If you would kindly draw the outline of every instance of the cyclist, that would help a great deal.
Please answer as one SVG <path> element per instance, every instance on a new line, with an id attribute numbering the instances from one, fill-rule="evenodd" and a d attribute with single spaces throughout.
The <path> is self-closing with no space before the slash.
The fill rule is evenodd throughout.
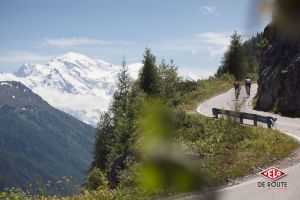
<path id="1" fill-rule="evenodd" d="M 233 85 L 235 89 L 235 95 L 237 101 L 240 93 L 241 87 L 241 86 L 238 80 L 236 80 L 233 84 Z"/>
<path id="2" fill-rule="evenodd" d="M 247 96 L 250 97 L 251 83 L 251 79 L 247 78 L 246 80 L 245 78 L 245 87 Z"/>

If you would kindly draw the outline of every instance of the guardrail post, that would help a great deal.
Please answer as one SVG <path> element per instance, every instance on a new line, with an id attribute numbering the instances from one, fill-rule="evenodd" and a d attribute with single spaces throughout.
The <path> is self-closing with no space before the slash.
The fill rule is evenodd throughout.
<path id="1" fill-rule="evenodd" d="M 268 117 L 267 120 L 267 125 L 269 129 L 270 127 L 271 129 L 272 125 L 271 117 Z"/>
<path id="2" fill-rule="evenodd" d="M 213 115 L 216 119 L 218 119 L 218 110 L 215 108 L 212 109 Z"/>
<path id="3" fill-rule="evenodd" d="M 257 126 L 257 116 L 258 115 L 254 114 L 254 120 L 253 118 L 254 124 L 254 126 Z"/>
<path id="4" fill-rule="evenodd" d="M 243 113 L 240 113 L 239 116 L 240 123 L 243 124 Z"/>

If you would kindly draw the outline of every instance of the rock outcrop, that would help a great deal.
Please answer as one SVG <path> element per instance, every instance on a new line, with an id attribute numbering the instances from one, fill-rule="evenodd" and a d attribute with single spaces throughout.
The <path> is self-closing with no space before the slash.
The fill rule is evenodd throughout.
<path id="1" fill-rule="evenodd" d="M 300 116 L 300 41 L 289 37 L 282 32 L 278 31 L 274 23 L 265 28 L 263 35 L 263 43 L 261 56 L 261 60 L 259 68 L 258 93 L 258 97 L 256 107 L 257 109 L 267 111 L 273 111 L 280 114 L 290 116 Z"/>

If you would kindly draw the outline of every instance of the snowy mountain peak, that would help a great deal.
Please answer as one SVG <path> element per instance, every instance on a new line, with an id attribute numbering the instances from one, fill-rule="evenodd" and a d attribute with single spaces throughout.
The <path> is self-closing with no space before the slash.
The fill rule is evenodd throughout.
<path id="1" fill-rule="evenodd" d="M 31 74 L 34 67 L 34 66 L 28 63 L 23 64 L 16 72 L 13 73 L 17 76 L 20 77 L 25 77 Z"/>
<path id="2" fill-rule="evenodd" d="M 184 80 L 189 81 L 197 81 L 199 79 L 197 75 L 193 73 L 190 72 L 184 76 Z"/>
<path id="3" fill-rule="evenodd" d="M 97 59 L 93 59 L 86 56 L 82 54 L 74 52 L 69 52 L 67 53 L 62 55 L 54 58 L 53 57 L 52 62 L 56 60 L 57 61 L 75 63 L 89 64 L 93 66 L 97 66 L 97 65 L 101 66 L 102 65 L 113 66 L 115 66 L 103 60 Z"/>
<path id="4" fill-rule="evenodd" d="M 85 65 L 83 66 L 88 67 L 88 65 L 97 65 L 97 63 L 92 59 L 84 55 L 77 53 L 73 52 L 69 52 L 61 56 L 59 56 L 51 60 L 51 62 L 56 62 L 54 61 L 69 63 L 76 65 Z"/>
<path id="5" fill-rule="evenodd" d="M 57 58 L 62 59 L 77 60 L 91 60 L 90 58 L 82 54 L 74 52 L 69 52 L 67 53 L 62 55 L 57 57 Z"/>
<path id="6" fill-rule="evenodd" d="M 98 59 L 93 59 L 81 54 L 73 52 L 70 52 L 54 58 L 44 64 L 30 64 L 26 63 L 20 67 L 20 69 L 12 75 L 10 74 L 0 74 L 0 81 L 17 81 L 21 82 L 43 98 L 51 105 L 72 115 L 80 120 L 93 125 L 96 125 L 102 112 L 107 110 L 109 103 L 116 88 L 116 80 L 120 67 Z M 142 66 L 141 62 L 128 65 L 128 70 L 130 75 L 133 79 L 137 79 L 140 70 Z M 184 78 L 187 80 L 196 80 L 197 78 L 195 74 L 189 74 Z"/>
<path id="7" fill-rule="evenodd" d="M 101 113 L 107 109 L 112 96 L 116 88 L 115 83 L 120 67 L 101 60 L 92 59 L 84 55 L 74 52 L 70 52 L 54 58 L 44 64 L 29 64 L 27 63 L 21 66 L 19 70 L 12 75 L 8 74 L 4 75 L 0 75 L 0 80 L 13 80 L 21 82 L 55 107 L 62 110 L 87 123 L 94 125 L 98 122 Z M 137 78 L 139 69 L 141 68 L 141 64 L 128 65 L 129 72 L 133 79 Z"/>

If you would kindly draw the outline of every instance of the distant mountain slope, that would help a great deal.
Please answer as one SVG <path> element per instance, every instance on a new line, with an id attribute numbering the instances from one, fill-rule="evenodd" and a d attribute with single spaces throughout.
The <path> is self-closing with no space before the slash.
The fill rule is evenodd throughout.
<path id="1" fill-rule="evenodd" d="M 14 75 L 10 74 L 0 74 L 0 81 L 20 81 L 39 95 L 53 106 L 70 114 L 80 120 L 95 126 L 99 120 L 101 113 L 107 110 L 110 101 L 116 87 L 115 86 L 116 78 L 120 68 L 120 66 L 113 65 L 102 60 L 92 59 L 84 55 L 72 52 L 70 52 L 61 56 L 54 58 L 50 61 L 44 64 L 24 64 Z M 141 63 L 128 65 L 130 75 L 133 79 L 137 78 L 140 69 L 142 65 Z M 192 75 L 185 77 L 189 80 L 194 80 L 196 76 Z"/>
<path id="2" fill-rule="evenodd" d="M 18 82 L 0 82 L 0 180 L 0 189 L 15 186 L 26 188 L 29 183 L 34 183 L 40 178 L 43 180 L 49 180 L 54 183 L 63 176 L 68 177 L 72 176 L 75 184 L 81 184 L 92 157 L 92 146 L 95 131 L 92 126 L 85 124 L 63 112 L 52 107 L 39 96 L 33 93 L 29 88 Z"/>

